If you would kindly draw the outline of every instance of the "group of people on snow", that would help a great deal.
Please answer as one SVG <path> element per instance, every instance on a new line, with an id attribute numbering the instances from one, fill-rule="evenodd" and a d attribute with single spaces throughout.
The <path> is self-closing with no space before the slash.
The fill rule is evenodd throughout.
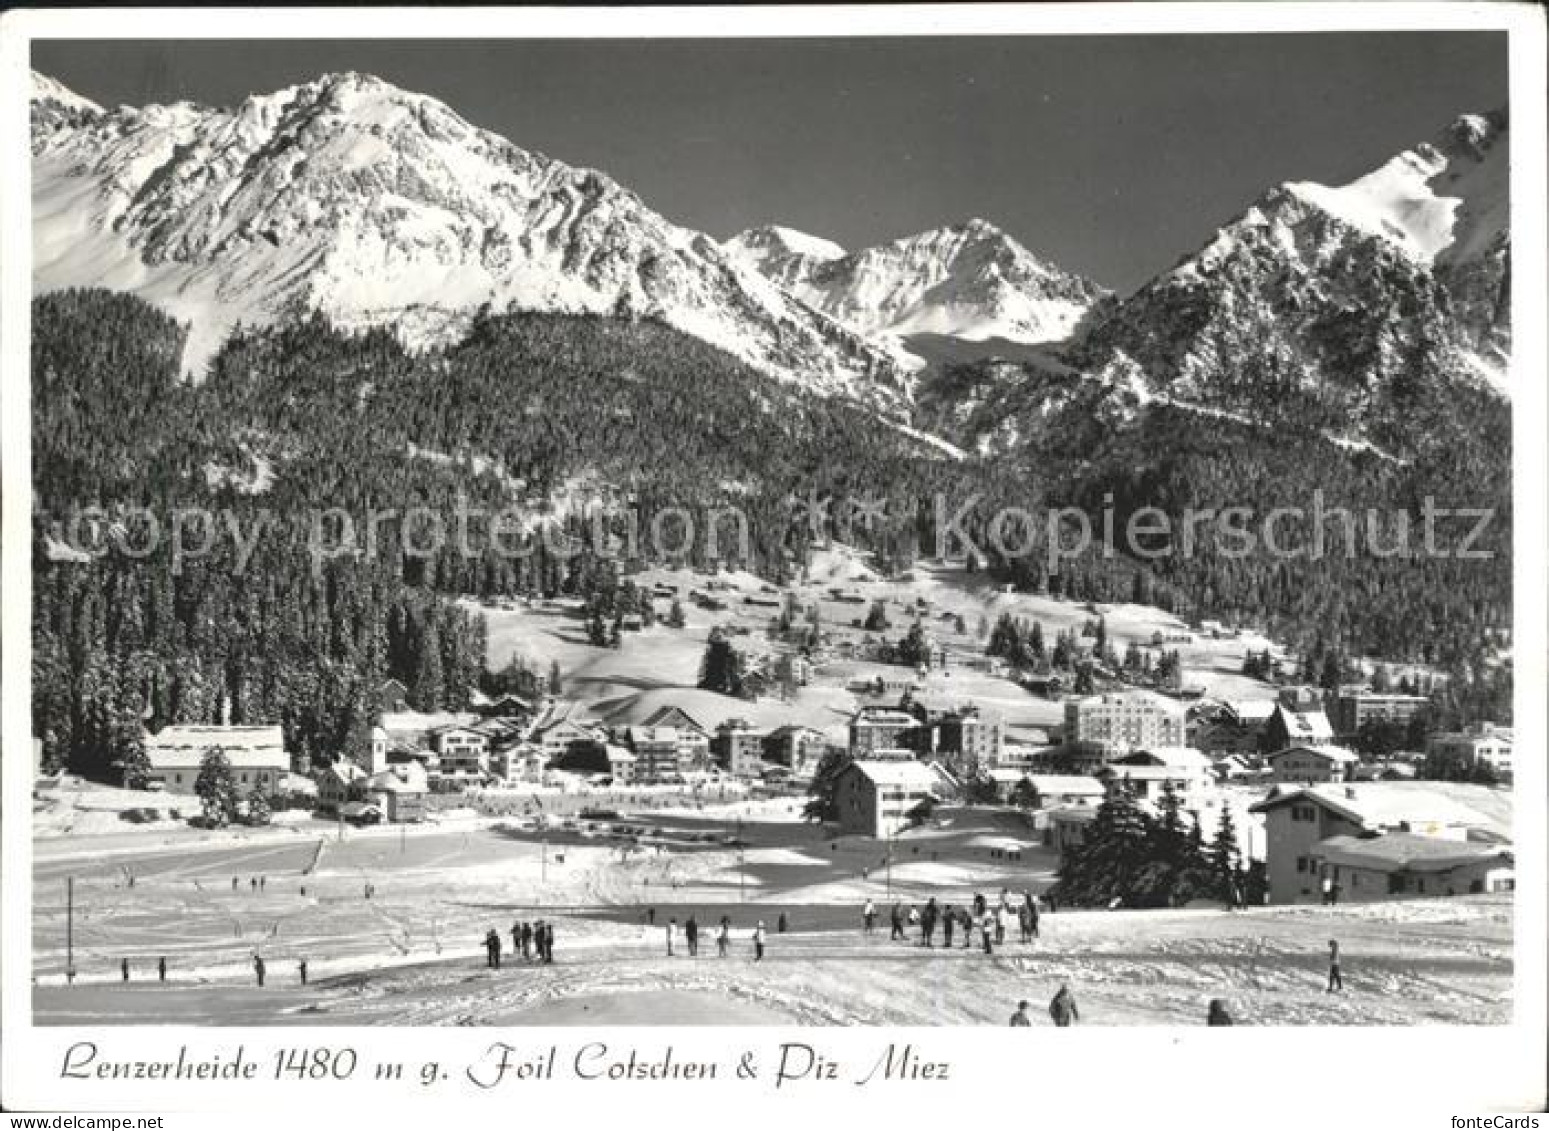
<path id="1" fill-rule="evenodd" d="M 534 922 L 513 922 L 510 932 L 512 941 L 512 958 L 519 954 L 524 961 L 536 961 L 541 964 L 553 964 L 553 924 L 541 919 Z M 501 969 L 503 946 L 500 934 L 495 928 L 489 928 L 484 939 L 487 968 Z"/>

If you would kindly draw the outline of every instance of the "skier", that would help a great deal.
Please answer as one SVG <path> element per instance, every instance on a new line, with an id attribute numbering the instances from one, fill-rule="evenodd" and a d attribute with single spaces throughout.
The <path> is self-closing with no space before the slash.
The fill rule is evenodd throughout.
<path id="1" fill-rule="evenodd" d="M 1009 914 L 1007 905 L 1003 902 L 996 909 L 994 913 L 995 931 L 995 941 L 997 946 L 1002 945 L 1005 939 L 1006 929 Z"/>
<path id="2" fill-rule="evenodd" d="M 698 938 L 699 934 L 697 920 L 691 915 L 685 924 L 684 933 L 690 957 L 697 957 Z"/>
<path id="3" fill-rule="evenodd" d="M 933 947 L 933 938 L 939 914 L 939 910 L 935 898 L 931 897 L 928 901 L 921 918 L 921 932 L 923 944 L 927 947 Z"/>
<path id="4" fill-rule="evenodd" d="M 1207 1026 L 1234 1026 L 1234 1021 L 1227 1008 L 1225 1001 L 1219 998 L 1210 1000 L 1208 1007 L 1207 1020 Z"/>
<path id="5" fill-rule="evenodd" d="M 545 964 L 553 964 L 554 929 L 551 922 L 545 922 L 543 929 L 543 960 Z"/>
<path id="6" fill-rule="evenodd" d="M 890 941 L 896 941 L 905 937 L 901 904 L 896 901 L 891 910 L 891 928 Z"/>
<path id="7" fill-rule="evenodd" d="M 298 963 L 298 969 L 300 984 L 305 987 L 308 983 L 308 965 L 307 960 L 301 959 Z"/>
<path id="8" fill-rule="evenodd" d="M 121 974 L 123 982 L 128 982 L 130 974 L 127 958 L 121 959 Z"/>
<path id="9" fill-rule="evenodd" d="M 971 941 L 972 929 L 975 921 L 972 914 L 969 910 L 965 909 L 960 914 L 960 920 L 963 930 L 963 949 L 969 949 L 971 945 Z"/>
<path id="10" fill-rule="evenodd" d="M 995 914 L 986 909 L 981 920 L 980 925 L 983 941 L 983 947 L 985 955 L 993 955 L 993 950 L 992 940 L 994 939 L 996 925 Z"/>
<path id="11" fill-rule="evenodd" d="M 957 916 L 956 910 L 950 905 L 946 905 L 942 914 L 942 924 L 944 939 L 944 948 L 950 950 L 952 945 L 953 934 Z"/>
<path id="12" fill-rule="evenodd" d="M 521 949 L 521 925 L 519 921 L 514 921 L 510 931 L 512 942 L 511 952 L 514 960 L 517 954 Z"/>
<path id="13" fill-rule="evenodd" d="M 252 961 L 258 987 L 263 988 L 265 979 L 266 966 L 262 957 L 255 953 Z"/>
<path id="14" fill-rule="evenodd" d="M 1329 940 L 1329 965 L 1326 992 L 1330 993 L 1343 990 L 1339 945 L 1337 940 Z"/>
<path id="15" fill-rule="evenodd" d="M 1068 1027 L 1075 1021 L 1079 1021 L 1079 1014 L 1075 1000 L 1067 985 L 1063 984 L 1049 1004 L 1049 1011 L 1056 1027 Z"/>
<path id="16" fill-rule="evenodd" d="M 524 961 L 530 961 L 532 956 L 533 930 L 532 924 L 528 922 L 523 922 L 521 934 L 520 949 Z"/>
<path id="17" fill-rule="evenodd" d="M 765 929 L 763 921 L 759 920 L 753 934 L 753 940 L 755 952 L 754 962 L 760 962 L 764 956 L 765 944 Z"/>
<path id="18" fill-rule="evenodd" d="M 1009 1023 L 1011 1027 L 1031 1027 L 1031 1022 L 1028 1012 L 1031 1004 L 1026 1000 L 1020 1001 L 1016 1010 L 1012 1015 Z"/>
<path id="19" fill-rule="evenodd" d="M 723 915 L 720 921 L 717 937 L 717 948 L 719 957 L 724 958 L 728 956 L 730 936 L 730 924 L 728 916 Z"/>
<path id="20" fill-rule="evenodd" d="M 157 966 L 158 974 L 158 979 L 161 983 L 166 981 L 167 967 L 166 957 L 159 958 Z"/>
<path id="21" fill-rule="evenodd" d="M 670 919 L 665 928 L 666 951 L 667 957 L 671 957 L 675 954 L 673 948 L 675 935 L 677 928 L 675 917 Z"/>
<path id="22" fill-rule="evenodd" d="M 872 900 L 868 897 L 863 909 L 863 932 L 870 935 L 874 930 L 874 923 L 876 916 L 876 909 Z"/>

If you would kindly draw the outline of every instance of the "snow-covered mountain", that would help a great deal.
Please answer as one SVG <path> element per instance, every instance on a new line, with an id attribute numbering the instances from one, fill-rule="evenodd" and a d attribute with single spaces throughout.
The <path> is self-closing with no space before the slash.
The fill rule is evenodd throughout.
<path id="1" fill-rule="evenodd" d="M 772 376 L 886 407 L 907 397 L 908 375 L 863 337 L 801 304 L 701 234 L 673 225 L 603 173 L 567 166 L 470 125 L 442 103 L 365 75 L 345 72 L 248 100 L 233 110 L 179 104 L 105 110 L 35 73 L 32 124 L 35 292 L 88 285 L 133 292 L 192 325 L 183 363 L 196 374 L 237 322 L 263 324 L 319 312 L 343 327 L 390 325 L 412 346 L 456 340 L 480 308 L 654 317 L 721 347 Z"/>
<path id="2" fill-rule="evenodd" d="M 978 342 L 996 339 L 1025 344 L 1058 341 L 1068 336 L 1106 292 L 1094 283 L 1040 259 L 1014 239 L 987 221 L 976 219 L 847 254 L 828 241 L 783 228 L 758 228 L 736 235 L 723 246 L 801 300 L 903 356 L 908 335 L 931 334 Z"/>
<path id="3" fill-rule="evenodd" d="M 1397 444 L 1415 405 L 1437 403 L 1455 381 L 1501 388 L 1509 349 L 1509 244 L 1505 114 L 1462 117 L 1432 142 L 1407 151 L 1348 185 L 1333 188 L 1301 181 L 1277 186 L 1220 231 L 1200 250 L 1122 301 L 1087 334 L 1068 360 L 1140 405 L 1154 400 L 1204 411 L 1239 413 L 1251 420 L 1299 419 L 1357 443 Z"/>

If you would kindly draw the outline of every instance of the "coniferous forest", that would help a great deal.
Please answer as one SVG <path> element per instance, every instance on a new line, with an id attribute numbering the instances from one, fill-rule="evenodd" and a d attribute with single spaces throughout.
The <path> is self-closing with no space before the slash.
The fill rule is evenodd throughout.
<path id="1" fill-rule="evenodd" d="M 1085 601 L 1144 601 L 1179 613 L 1257 625 L 1301 652 L 1429 662 L 1453 676 L 1447 693 L 1463 716 L 1509 719 L 1510 670 L 1494 660 L 1508 640 L 1511 607 L 1509 406 L 1461 393 L 1449 412 L 1416 406 L 1419 446 L 1403 464 L 1340 449 L 1287 423 L 1271 431 L 1160 410 L 1106 433 L 1066 414 L 1017 455 L 953 459 L 861 408 L 773 382 L 710 346 L 657 323 L 555 315 L 479 315 L 461 345 L 411 356 L 385 329 L 350 336 L 316 318 L 288 327 L 238 330 L 197 384 L 178 371 L 184 328 L 136 298 L 100 291 L 65 291 L 34 300 L 32 362 L 34 728 L 52 762 L 98 777 L 132 754 L 142 721 L 281 722 L 290 749 L 314 757 L 353 751 L 369 739 L 375 686 L 392 675 L 421 710 L 462 707 L 483 672 L 484 626 L 456 598 L 525 594 L 590 596 L 654 553 L 645 534 L 660 515 L 688 512 L 700 533 L 682 560 L 749 568 L 777 582 L 793 577 L 816 539 L 836 536 L 873 551 L 885 571 L 934 553 L 944 519 L 978 499 L 956 522 L 986 579 Z M 1119 528 L 1137 508 L 1305 505 L 1317 489 L 1329 506 L 1419 513 L 1423 503 L 1498 508 L 1477 546 L 1489 560 L 1330 553 L 1321 558 L 1232 554 L 1206 540 L 1190 556 L 1114 553 L 1097 544 L 1050 569 L 1041 520 L 1002 529 L 1003 554 L 988 536 L 990 517 L 1003 508 L 1113 510 Z M 513 506 L 565 537 L 504 554 L 486 516 Z M 316 517 L 348 515 L 359 528 L 371 512 L 394 512 L 378 524 L 373 554 L 333 552 L 339 531 Z M 185 529 L 185 544 L 212 548 L 175 558 L 170 533 L 180 507 L 212 511 L 225 530 Z M 461 508 L 469 531 L 429 552 L 416 522 L 433 513 L 449 526 Z M 748 545 L 702 537 L 718 510 L 735 507 L 747 521 Z M 640 536 L 634 560 L 611 549 L 633 529 Z"/>

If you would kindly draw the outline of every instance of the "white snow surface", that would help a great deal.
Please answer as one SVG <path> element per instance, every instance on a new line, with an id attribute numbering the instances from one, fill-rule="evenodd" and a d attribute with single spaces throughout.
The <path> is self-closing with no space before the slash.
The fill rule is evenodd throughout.
<path id="1" fill-rule="evenodd" d="M 1105 293 L 1100 287 L 1043 260 L 993 224 L 977 218 L 959 224 L 929 231 L 844 255 L 837 245 L 785 229 L 755 229 L 737 236 L 722 245 L 807 304 L 888 349 L 902 364 L 915 369 L 924 363 L 906 351 L 900 337 L 929 332 L 977 342 L 998 339 L 1030 344 L 1067 339 L 1090 306 Z"/>
<path id="2" fill-rule="evenodd" d="M 456 340 L 478 308 L 653 317 L 720 347 L 765 373 L 821 391 L 887 404 L 902 394 L 902 373 L 886 354 L 783 292 L 704 235 L 673 225 L 603 173 L 564 165 L 471 125 L 443 104 L 368 76 L 346 72 L 250 99 L 231 111 L 181 104 L 83 115 L 58 113 L 60 105 L 91 106 L 45 76 L 34 75 L 33 131 L 34 292 L 91 285 L 132 292 L 192 325 L 183 366 L 197 375 L 236 323 L 265 324 L 319 312 L 344 329 L 390 324 L 411 348 Z"/>
<path id="3" fill-rule="evenodd" d="M 1291 182 L 1284 188 L 1355 228 L 1394 243 L 1418 261 L 1429 264 L 1442 259 L 1463 260 L 1483 253 L 1493 237 L 1509 225 L 1509 169 L 1505 127 L 1479 115 L 1464 115 L 1434 141 L 1403 152 L 1375 170 L 1343 186 L 1331 187 L 1311 182 Z"/>

